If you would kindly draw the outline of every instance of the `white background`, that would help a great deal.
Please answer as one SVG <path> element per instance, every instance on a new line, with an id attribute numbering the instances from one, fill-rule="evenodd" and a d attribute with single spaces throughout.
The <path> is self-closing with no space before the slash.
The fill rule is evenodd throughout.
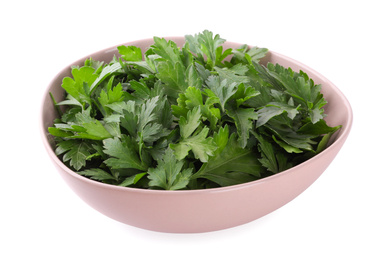
<path id="1" fill-rule="evenodd" d="M 208 1 L 83 1 L 3 1 L 0 5 L 1 52 L 0 102 L 1 160 L 0 183 L 0 259 L 207 259 L 386 259 L 386 193 L 385 146 L 386 46 L 386 8 L 383 1 Z M 354 124 L 347 142 L 332 164 L 313 185 L 293 201 L 276 211 L 251 223 L 226 230 L 201 234 L 167 234 L 143 230 L 119 223 L 100 214 L 81 201 L 66 185 L 55 170 L 42 145 L 38 127 L 39 107 L 45 88 L 58 71 L 77 59 L 104 48 L 134 40 L 156 36 L 181 36 L 200 32 L 207 28 L 230 41 L 265 47 L 293 58 L 309 66 L 328 78 L 340 88 L 352 105 L 354 113 Z"/>

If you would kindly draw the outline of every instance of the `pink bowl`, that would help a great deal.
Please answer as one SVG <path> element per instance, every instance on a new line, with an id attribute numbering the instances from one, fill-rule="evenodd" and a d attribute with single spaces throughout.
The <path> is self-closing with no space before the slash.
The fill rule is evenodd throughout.
<path id="1" fill-rule="evenodd" d="M 325 108 L 327 115 L 326 120 L 329 125 L 343 125 L 342 129 L 335 134 L 328 148 L 313 158 L 297 166 L 285 171 L 263 179 L 243 184 L 227 187 L 202 190 L 171 191 L 149 190 L 121 187 L 101 183 L 82 177 L 65 166 L 54 153 L 55 146 L 52 138 L 48 133 L 47 128 L 53 124 L 53 120 L 57 116 L 49 94 L 50 91 L 58 102 L 63 100 L 64 91 L 61 87 L 62 78 L 70 75 L 71 65 L 82 65 L 85 59 L 91 57 L 95 60 L 109 62 L 114 55 L 118 55 L 116 46 L 97 52 L 80 59 L 62 70 L 52 80 L 45 93 L 41 108 L 40 128 L 44 145 L 50 158 L 63 178 L 76 194 L 93 208 L 111 218 L 124 223 L 141 228 L 156 231 L 178 233 L 190 233 L 214 231 L 237 226 L 257 219 L 281 207 L 295 198 L 311 185 L 324 171 L 335 157 L 348 137 L 352 124 L 353 116 L 349 102 L 336 86 L 320 74 L 308 67 L 286 56 L 270 51 L 262 63 L 268 62 L 277 63 L 295 70 L 303 70 L 318 84 L 322 84 L 322 92 L 328 102 Z M 134 45 L 146 50 L 153 42 L 153 38 L 126 43 L 125 45 Z M 184 43 L 184 37 L 168 37 L 180 46 Z M 239 43 L 226 42 L 223 47 L 230 48 L 240 47 Z"/>

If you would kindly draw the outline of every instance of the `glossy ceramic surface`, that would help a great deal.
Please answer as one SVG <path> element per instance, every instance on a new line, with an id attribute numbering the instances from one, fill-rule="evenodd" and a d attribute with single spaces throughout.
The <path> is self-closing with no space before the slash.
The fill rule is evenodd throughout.
<path id="1" fill-rule="evenodd" d="M 77 174 L 65 166 L 57 157 L 54 152 L 54 143 L 46 129 L 51 126 L 56 115 L 49 93 L 50 91 L 58 102 L 63 100 L 64 92 L 61 86 L 62 77 L 70 76 L 71 65 L 82 65 L 85 59 L 91 57 L 95 60 L 102 60 L 108 63 L 117 53 L 116 46 L 97 52 L 80 59 L 62 70 L 53 79 L 46 91 L 41 107 L 40 126 L 44 144 L 50 158 L 65 181 L 79 197 L 96 210 L 115 220 L 137 227 L 154 231 L 180 233 L 192 233 L 213 231 L 232 227 L 252 221 L 265 215 L 281 207 L 295 198 L 311 185 L 324 171 L 335 157 L 348 137 L 352 123 L 352 112 L 349 102 L 336 86 L 320 74 L 308 67 L 288 57 L 271 51 L 262 62 L 279 63 L 284 66 L 289 66 L 296 71 L 302 69 L 318 84 L 322 84 L 322 91 L 328 103 L 325 108 L 327 115 L 326 121 L 331 125 L 343 125 L 342 129 L 336 133 L 329 147 L 317 156 L 295 167 L 270 177 L 248 183 L 228 187 L 204 190 L 184 191 L 170 191 L 148 190 L 128 188 L 109 185 L 90 180 Z M 152 38 L 126 43 L 124 45 L 133 45 L 143 48 L 143 53 L 153 42 Z M 184 41 L 184 37 L 169 37 L 174 41 L 181 46 Z M 238 43 L 227 42 L 224 47 L 240 47 Z"/>

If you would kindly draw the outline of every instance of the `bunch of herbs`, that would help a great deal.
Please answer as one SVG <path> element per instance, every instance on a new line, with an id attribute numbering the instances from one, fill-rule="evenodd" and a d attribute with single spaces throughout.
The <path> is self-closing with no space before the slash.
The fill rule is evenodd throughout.
<path id="1" fill-rule="evenodd" d="M 325 121 L 324 106 L 327 102 L 321 93 L 321 85 L 315 84 L 304 71 L 296 72 L 279 64 L 260 64 L 260 60 L 268 53 L 267 49 L 243 45 L 236 49 L 223 49 L 225 40 L 206 30 L 198 34 L 185 36 L 185 44 L 179 48 L 175 42 L 154 36 L 154 42 L 146 52 L 135 46 L 118 46 L 119 56 L 106 63 L 89 58 L 80 66 L 72 67 L 72 77 L 65 77 L 61 83 L 66 95 L 65 100 L 58 103 L 52 99 L 60 114 L 48 131 L 55 137 L 57 147 L 55 152 L 67 166 L 82 176 L 105 183 L 128 187 L 169 190 L 214 188 L 254 181 L 283 171 L 305 161 L 323 150 L 332 134 L 342 126 L 329 127 Z"/>

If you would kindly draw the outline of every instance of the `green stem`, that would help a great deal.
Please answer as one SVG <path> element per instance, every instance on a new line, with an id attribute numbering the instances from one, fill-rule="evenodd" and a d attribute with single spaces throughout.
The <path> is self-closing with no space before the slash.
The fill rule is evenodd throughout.
<path id="1" fill-rule="evenodd" d="M 62 112 L 59 107 L 52 93 L 50 91 L 49 94 L 53 102 L 54 106 L 58 113 L 61 118 L 62 116 Z"/>

